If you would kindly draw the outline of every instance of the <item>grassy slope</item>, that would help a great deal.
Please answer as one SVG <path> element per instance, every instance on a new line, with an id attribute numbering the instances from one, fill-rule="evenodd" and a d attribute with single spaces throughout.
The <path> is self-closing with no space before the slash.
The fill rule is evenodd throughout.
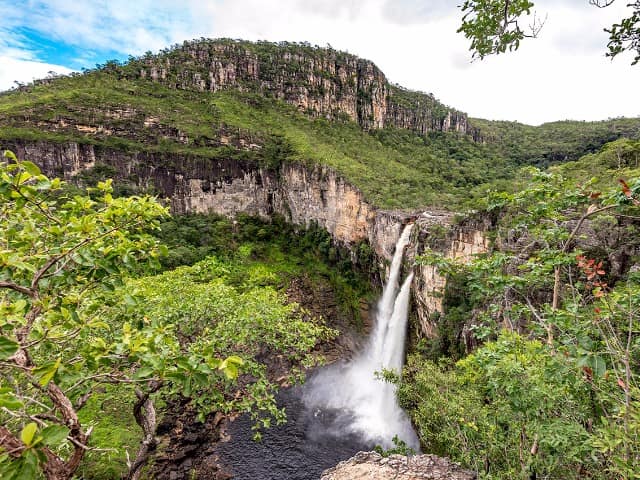
<path id="1" fill-rule="evenodd" d="M 61 78 L 44 85 L 0 95 L 0 140 L 22 140 L 74 141 L 99 144 L 123 150 L 186 153 L 213 158 L 230 157 L 265 162 L 266 149 L 250 151 L 220 145 L 218 139 L 220 130 L 237 132 L 262 146 L 275 136 L 285 145 L 286 154 L 274 159 L 331 166 L 362 190 L 369 201 L 382 208 L 414 208 L 433 205 L 458 208 L 482 198 L 488 188 L 508 188 L 520 165 L 529 164 L 543 166 L 560 161 L 576 160 L 583 154 L 595 151 L 604 143 L 621 135 L 640 137 L 640 119 L 626 119 L 607 122 L 560 122 L 534 127 L 508 122 L 474 121 L 489 141 L 479 144 L 456 134 L 433 134 L 425 138 L 405 130 L 389 129 L 367 133 L 350 121 L 334 122 L 305 116 L 289 105 L 254 94 L 231 92 L 197 92 L 171 89 L 148 81 L 119 79 L 117 73 L 94 71 L 71 78 Z M 95 127 L 102 126 L 111 132 L 84 133 L 74 127 L 75 123 Z M 152 127 L 145 126 L 144 120 L 152 117 L 158 122 Z M 118 117 L 113 113 L 125 110 Z"/>
<path id="2" fill-rule="evenodd" d="M 323 164 L 333 167 L 361 189 L 369 200 L 382 207 L 413 207 L 432 204 L 448 205 L 460 195 L 457 189 L 478 181 L 477 177 L 469 180 L 462 171 L 466 160 L 450 162 L 446 151 L 430 148 L 429 144 L 441 142 L 438 138 L 429 141 L 408 132 L 394 131 L 372 135 L 362 131 L 354 122 L 331 122 L 304 116 L 288 105 L 254 95 L 223 92 L 213 94 L 173 90 L 148 82 L 118 81 L 113 77 L 97 72 L 82 77 L 61 79 L 50 85 L 35 86 L 29 93 L 14 92 L 0 96 L 0 138 L 60 141 L 70 140 L 102 144 L 122 149 L 190 153 L 210 157 L 234 155 L 227 147 L 201 147 L 214 140 L 220 127 L 239 129 L 245 134 L 264 139 L 274 134 L 283 136 L 293 150 L 288 159 L 308 164 Z M 177 129 L 189 138 L 189 145 L 165 139 L 143 125 L 145 117 L 157 117 L 162 127 Z M 50 125 L 62 119 L 69 124 L 104 125 L 113 131 L 113 135 L 86 135 L 72 127 L 51 129 Z M 490 156 L 485 153 L 487 149 L 466 139 L 457 139 L 455 143 L 467 146 L 484 164 Z M 123 108 L 135 109 L 136 114 L 128 118 L 111 119 L 102 112 Z M 260 154 L 244 151 L 243 156 L 260 160 Z M 31 124 L 24 122 L 25 114 Z"/>

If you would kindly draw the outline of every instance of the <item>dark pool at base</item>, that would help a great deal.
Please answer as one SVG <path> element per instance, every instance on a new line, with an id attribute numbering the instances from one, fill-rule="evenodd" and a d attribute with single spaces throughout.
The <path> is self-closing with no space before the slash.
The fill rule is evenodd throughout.
<path id="1" fill-rule="evenodd" d="M 232 438 L 229 442 L 221 443 L 216 449 L 224 469 L 233 474 L 235 480 L 318 480 L 323 471 L 352 456 L 359 451 L 370 450 L 375 446 L 352 434 L 341 434 L 336 432 L 336 421 L 338 412 L 312 411 L 306 408 L 301 399 L 301 387 L 282 391 L 278 396 L 278 405 L 286 409 L 288 420 L 286 424 L 269 428 L 264 431 L 262 440 L 257 442 L 252 439 L 251 420 L 246 416 L 242 416 L 230 425 L 227 432 Z M 348 422 L 343 411 L 339 420 Z"/>

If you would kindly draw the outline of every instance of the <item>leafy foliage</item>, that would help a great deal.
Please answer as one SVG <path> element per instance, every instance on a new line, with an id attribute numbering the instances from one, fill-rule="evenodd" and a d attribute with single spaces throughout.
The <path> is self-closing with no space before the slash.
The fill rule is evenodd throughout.
<path id="1" fill-rule="evenodd" d="M 614 57 L 625 51 L 631 51 L 636 53 L 631 65 L 636 65 L 640 60 L 640 1 L 636 0 L 635 2 L 631 2 L 627 5 L 633 8 L 633 13 L 628 17 L 621 20 L 620 23 L 613 24 L 611 28 L 604 30 L 610 34 L 608 45 L 609 51 L 606 56 Z"/>
<path id="2" fill-rule="evenodd" d="M 533 26 L 530 34 L 528 29 L 522 29 L 519 23 L 521 15 L 530 15 L 533 2 L 526 0 L 467 0 L 462 4 L 461 9 L 464 14 L 461 27 L 457 31 L 464 33 L 465 37 L 471 40 L 470 50 L 481 59 L 488 55 L 504 53 L 508 50 L 517 50 L 521 41 L 526 37 L 535 36 L 538 32 Z"/>
<path id="3" fill-rule="evenodd" d="M 191 265 L 212 255 L 226 263 L 229 273 L 225 277 L 225 283 L 239 288 L 254 271 L 262 271 L 265 284 L 285 290 L 296 277 L 310 282 L 314 289 L 323 290 L 330 289 L 335 296 L 341 316 L 351 325 L 360 325 L 360 302 L 370 300 L 372 293 L 371 278 L 377 271 L 372 252 L 368 244 L 363 243 L 357 247 L 357 263 L 353 264 L 351 254 L 347 249 L 336 246 L 326 230 L 313 225 L 303 229 L 288 224 L 280 217 L 276 216 L 269 221 L 240 214 L 232 219 L 213 214 L 194 214 L 171 217 L 162 222 L 160 231 L 156 234 L 163 244 L 168 246 L 168 254 L 160 260 L 165 269 L 183 265 Z"/>
<path id="4" fill-rule="evenodd" d="M 326 338 L 332 332 L 312 321 L 271 287 L 264 287 L 263 272 L 255 271 L 238 290 L 224 283 L 227 267 L 213 258 L 189 268 L 184 268 L 156 277 L 140 277 L 150 267 L 157 268 L 160 249 L 157 240 L 147 232 L 156 229 L 166 210 L 150 197 L 112 197 L 110 181 L 99 182 L 92 196 L 59 194 L 63 182 L 42 175 L 37 166 L 7 153 L 8 162 L 0 164 L 0 221 L 3 249 L 0 253 L 0 319 L 0 403 L 2 410 L 0 470 L 4 478 L 36 478 L 39 472 L 48 478 L 72 478 L 89 446 L 90 430 L 77 414 L 102 384 L 117 385 L 116 394 L 121 398 L 135 398 L 133 414 L 143 430 L 143 440 L 128 476 L 136 477 L 155 441 L 155 398 L 159 393 L 191 397 L 203 416 L 215 409 L 253 411 L 257 420 L 261 411 L 282 418 L 274 403 L 273 386 L 258 358 L 268 349 L 278 351 L 286 362 L 283 371 L 301 363 L 307 366 L 313 359 L 307 355 L 319 338 Z M 132 270 L 141 278 L 124 281 Z M 264 417 L 260 423 L 267 427 L 269 419 Z"/>
<path id="5" fill-rule="evenodd" d="M 463 13 L 462 23 L 458 31 L 464 33 L 465 37 L 471 40 L 470 49 L 475 57 L 483 58 L 488 55 L 501 53 L 518 49 L 522 40 L 527 37 L 537 37 L 545 23 L 534 16 L 533 20 L 526 28 L 521 28 L 520 23 L 524 15 L 530 16 L 534 3 L 530 0 L 467 0 L 462 4 L 461 9 Z M 637 64 L 640 59 L 640 2 L 636 0 L 626 4 L 633 9 L 632 15 L 612 25 L 611 29 L 604 29 L 609 35 L 607 56 L 614 57 L 625 51 L 630 51 L 635 55 L 632 65 Z M 617 0 L 588 0 L 590 5 L 601 8 L 608 7 Z"/>
<path id="6" fill-rule="evenodd" d="M 532 475 L 548 478 L 636 478 L 640 463 L 637 402 L 640 344 L 638 335 L 640 282 L 637 272 L 614 269 L 619 253 L 637 247 L 634 223 L 640 206 L 640 181 L 620 181 L 622 188 L 599 191 L 591 189 L 596 180 L 580 185 L 555 173 L 529 169 L 528 188 L 518 192 L 494 194 L 487 202 L 498 218 L 494 250 L 465 266 L 432 253 L 421 259 L 464 279 L 466 305 L 462 320 L 480 343 L 495 338 L 450 368 L 439 367 L 415 355 L 409 365 L 400 394 L 418 426 L 424 443 L 436 451 L 449 454 L 491 478 L 528 478 Z"/>
<path id="7" fill-rule="evenodd" d="M 272 272 L 255 265 L 246 269 L 243 282 L 236 286 L 230 285 L 236 275 L 233 264 L 210 257 L 190 267 L 181 267 L 158 275 L 129 281 L 124 289 L 105 299 L 100 299 L 101 308 L 107 311 L 100 316 L 116 318 L 125 325 L 140 329 L 147 334 L 162 335 L 159 340 L 154 339 L 155 350 L 178 346 L 177 357 L 168 356 L 158 359 L 154 350 L 140 349 L 140 368 L 136 373 L 137 378 L 154 378 L 158 381 L 170 381 L 169 393 L 176 393 L 193 400 L 203 416 L 212 411 L 251 411 L 256 420 L 263 411 L 282 421 L 284 413 L 276 409 L 272 394 L 277 387 L 267 376 L 267 367 L 258 360 L 268 353 L 279 352 L 282 360 L 286 362 L 282 374 L 292 369 L 300 374 L 299 366 L 311 366 L 316 359 L 310 353 L 318 340 L 328 338 L 332 332 L 309 319 L 297 305 L 288 303 L 283 293 L 276 291 L 271 282 L 277 279 Z M 240 389 L 232 382 L 241 370 L 248 375 Z M 226 378 L 212 379 L 212 370 L 221 370 Z M 155 332 L 145 331 L 146 324 L 155 327 Z M 138 341 L 132 334 L 130 343 Z M 293 375 L 288 381 L 297 380 Z"/>
<path id="8" fill-rule="evenodd" d="M 98 183 L 99 201 L 81 196 L 57 199 L 51 195 L 62 186 L 59 179 L 51 180 L 41 174 L 37 166 L 27 161 L 19 162 L 11 152 L 5 152 L 7 161 L 1 165 L 0 176 L 2 250 L 0 277 L 2 322 L 0 326 L 2 342 L 0 399 L 5 407 L 1 446 L 7 452 L 1 457 L 0 468 L 6 478 L 22 478 L 41 469 L 50 478 L 66 478 L 72 475 L 83 455 L 88 435 L 78 419 L 73 402 L 79 398 L 78 392 L 94 379 L 117 372 L 116 364 L 131 362 L 126 349 L 118 359 L 98 365 L 92 356 L 78 350 L 78 345 L 89 345 L 104 326 L 103 320 L 82 313 L 82 308 L 93 296 L 106 289 L 113 289 L 125 271 L 141 267 L 146 263 L 157 264 L 156 241 L 143 230 L 157 226 L 157 218 L 165 214 L 164 209 L 149 197 L 112 198 L 110 181 Z"/>
<path id="9" fill-rule="evenodd" d="M 584 426 L 589 416 L 588 401 L 588 386 L 581 380 L 579 372 L 565 358 L 556 356 L 540 342 L 530 341 L 514 333 L 503 332 L 495 342 L 488 343 L 473 354 L 460 361 L 451 369 L 441 367 L 415 354 L 410 357 L 399 392 L 400 403 L 410 411 L 426 450 L 434 453 L 449 456 L 481 473 L 481 478 L 508 479 L 518 478 L 529 479 L 533 472 L 546 478 L 580 478 L 579 465 L 588 468 L 589 458 L 588 431 Z"/>

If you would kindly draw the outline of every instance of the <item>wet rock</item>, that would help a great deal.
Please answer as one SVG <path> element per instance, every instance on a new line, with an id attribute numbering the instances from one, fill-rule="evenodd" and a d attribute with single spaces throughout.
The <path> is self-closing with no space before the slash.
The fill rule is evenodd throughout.
<path id="1" fill-rule="evenodd" d="M 169 403 L 164 416 L 157 430 L 160 440 L 159 447 L 151 463 L 151 478 L 158 480 L 179 480 L 195 478 L 225 478 L 219 470 L 214 449 L 215 445 L 220 439 L 220 424 L 223 419 L 221 414 L 210 415 L 206 418 L 204 423 L 197 421 L 195 410 L 189 406 L 186 400 Z"/>

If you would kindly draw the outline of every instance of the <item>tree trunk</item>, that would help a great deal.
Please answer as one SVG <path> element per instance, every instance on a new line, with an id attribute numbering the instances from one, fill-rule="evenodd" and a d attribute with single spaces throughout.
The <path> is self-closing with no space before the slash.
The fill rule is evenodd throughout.
<path id="1" fill-rule="evenodd" d="M 154 451 L 157 444 L 156 436 L 157 420 L 155 409 L 150 394 L 158 390 L 160 386 L 159 382 L 154 382 L 151 387 L 150 392 L 144 393 L 140 389 L 136 389 L 136 395 L 138 400 L 134 406 L 134 416 L 138 425 L 142 428 L 144 436 L 134 461 L 130 466 L 126 479 L 129 480 L 140 480 L 143 467 L 147 464 L 150 454 Z"/>

